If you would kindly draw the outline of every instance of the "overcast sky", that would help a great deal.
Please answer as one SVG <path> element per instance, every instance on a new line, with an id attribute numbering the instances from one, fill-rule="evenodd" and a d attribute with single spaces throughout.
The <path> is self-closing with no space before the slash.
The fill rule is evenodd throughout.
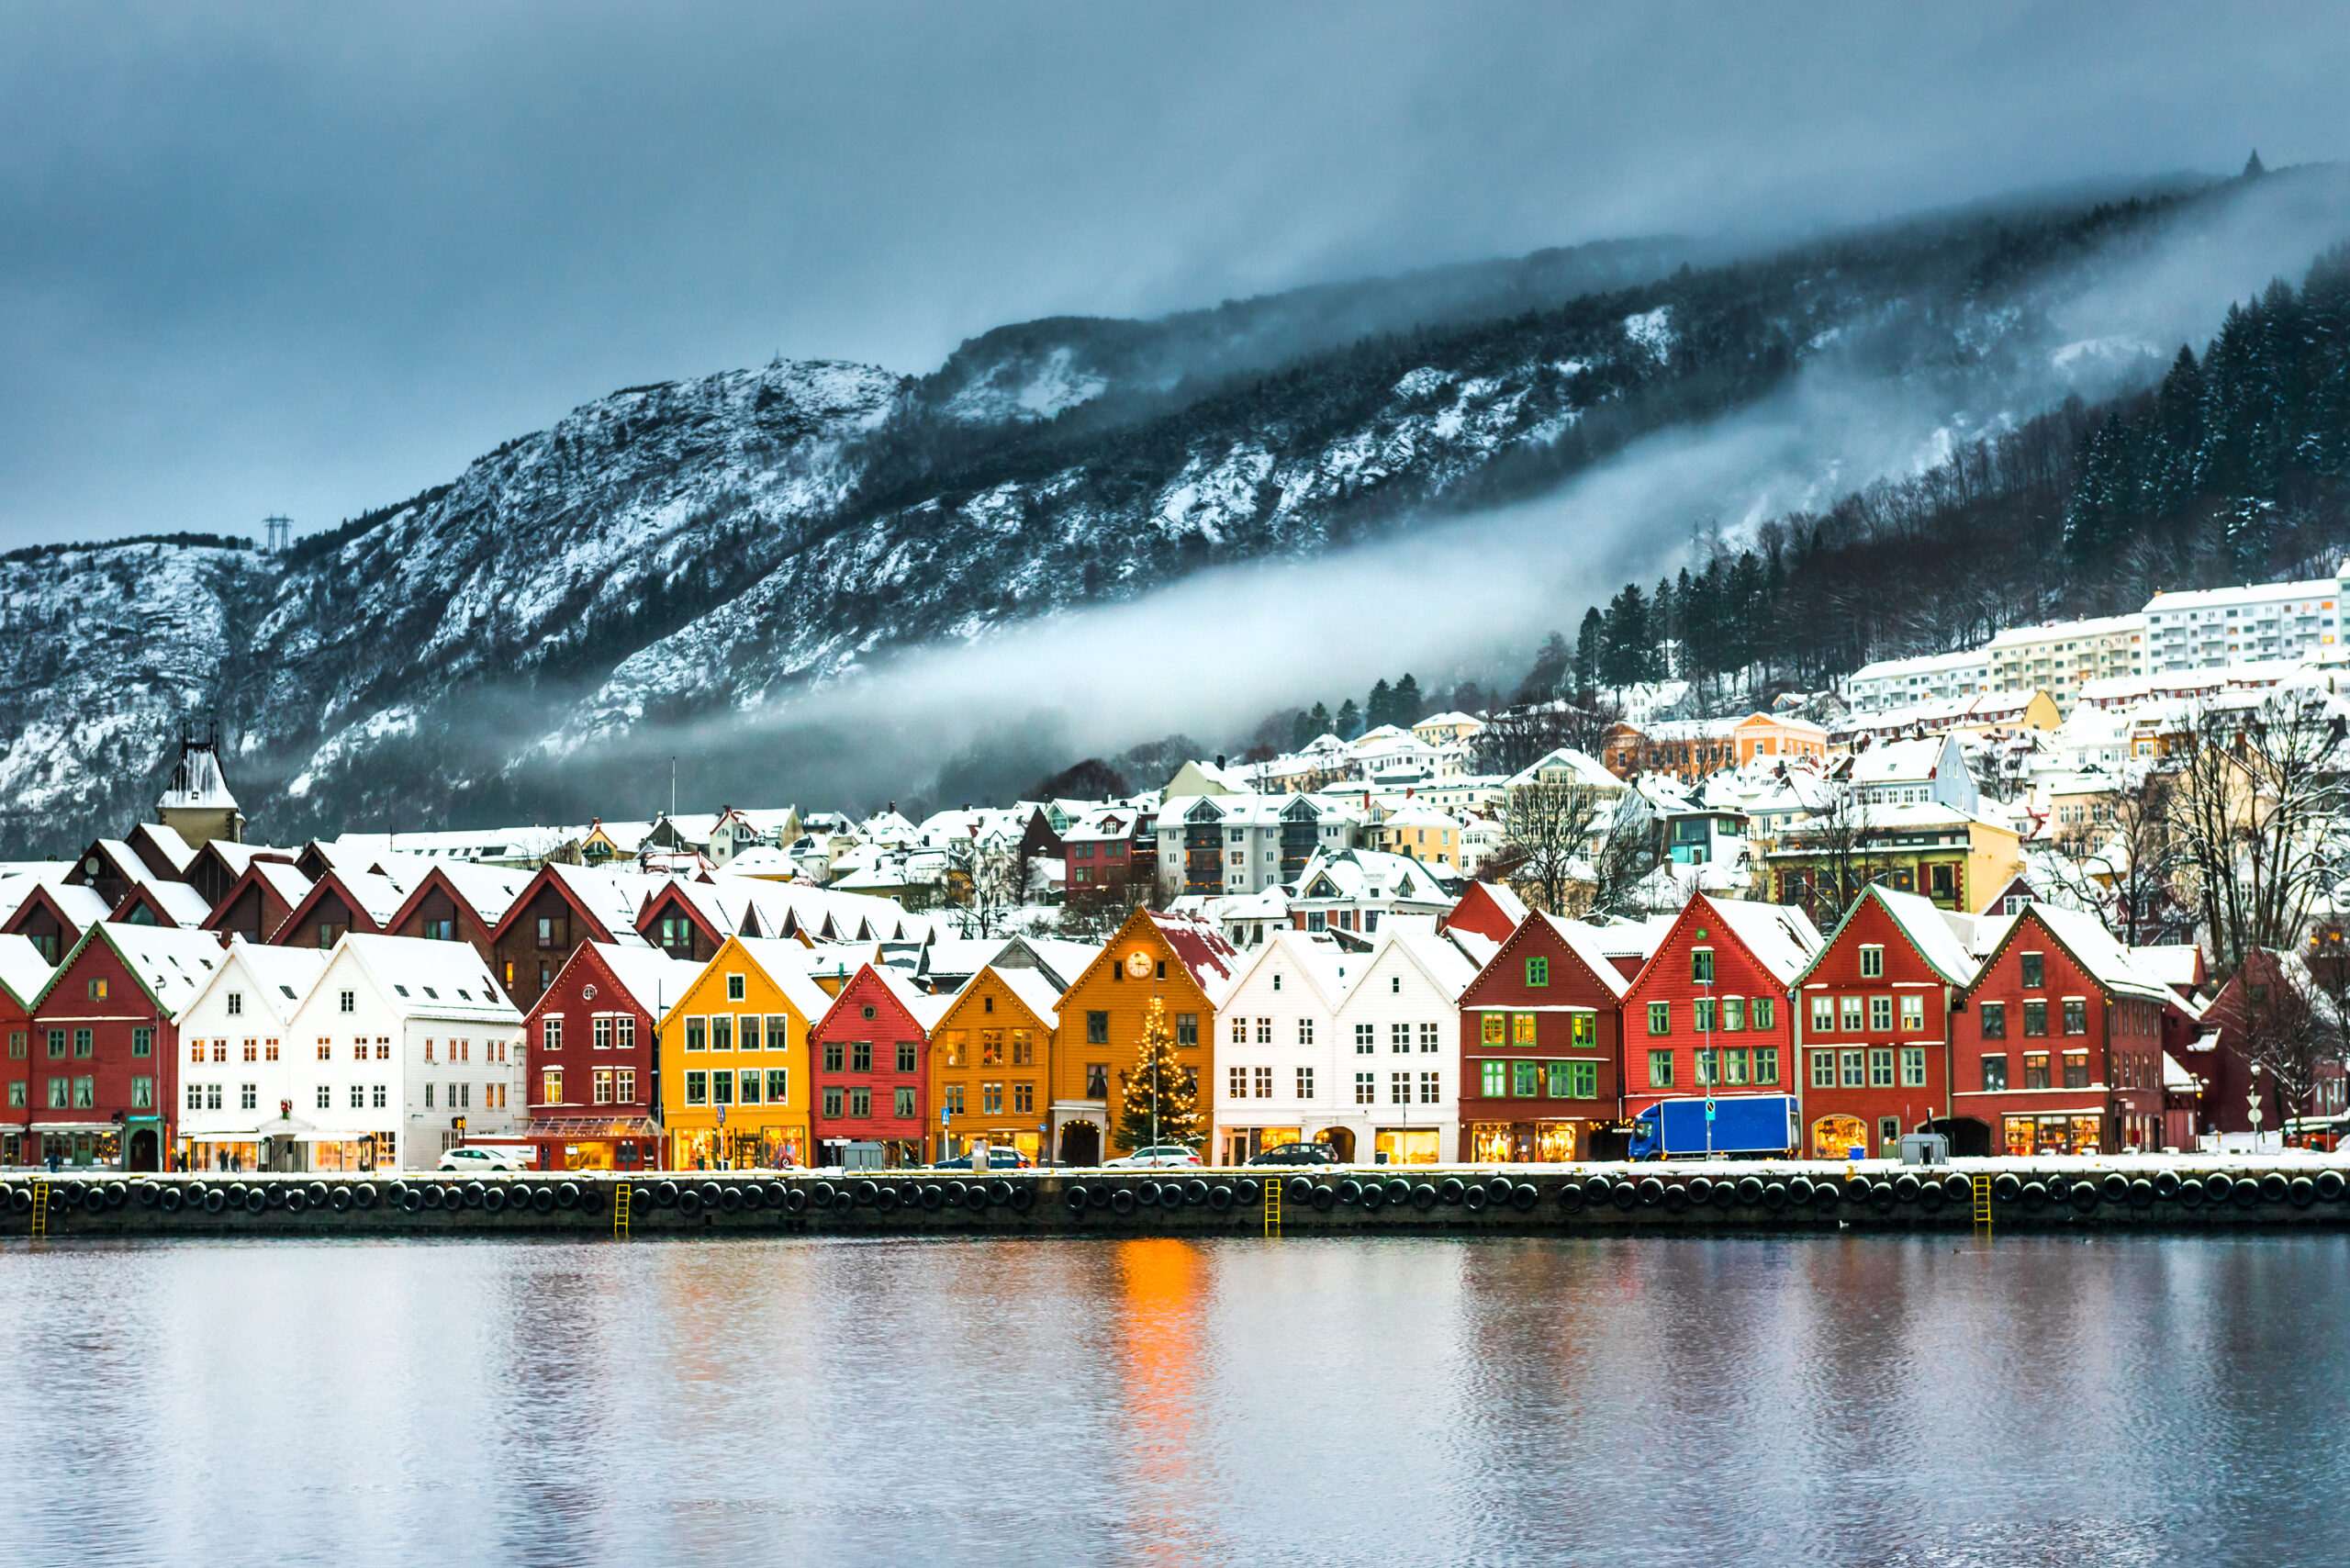
<path id="1" fill-rule="evenodd" d="M 252 532 L 274 510 L 308 532 L 454 475 L 468 459 L 612 388 L 789 356 L 856 358 L 918 373 L 988 326 L 1048 313 L 1147 314 L 1306 282 L 1638 232 L 1725 233 L 1864 218 L 2081 176 L 2236 168 L 2254 144 L 2271 164 L 2344 156 L 2350 28 L 2338 6 L 14 6 L 0 11 L 0 544 L 178 529 Z"/>

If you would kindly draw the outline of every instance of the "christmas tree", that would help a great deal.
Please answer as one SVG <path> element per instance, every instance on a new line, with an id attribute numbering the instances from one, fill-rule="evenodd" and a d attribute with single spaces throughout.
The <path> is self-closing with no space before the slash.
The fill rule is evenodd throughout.
<path id="1" fill-rule="evenodd" d="M 1161 999 L 1154 997 L 1149 1003 L 1139 1059 L 1134 1069 L 1119 1072 L 1120 1100 L 1113 1117 L 1113 1140 L 1121 1152 L 1157 1144 L 1194 1144 L 1204 1133 L 1199 1107 L 1196 1070 L 1181 1065 L 1176 1059 L 1174 1040 Z"/>

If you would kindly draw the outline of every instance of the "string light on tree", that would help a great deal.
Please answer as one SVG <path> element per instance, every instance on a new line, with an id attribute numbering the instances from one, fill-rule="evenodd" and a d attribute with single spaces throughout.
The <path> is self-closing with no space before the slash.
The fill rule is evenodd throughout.
<path id="1" fill-rule="evenodd" d="M 1204 1135 L 1198 1103 L 1198 1086 L 1191 1070 L 1179 1063 L 1163 999 L 1153 996 L 1147 1012 L 1139 1057 L 1135 1068 L 1119 1072 L 1119 1103 L 1113 1118 L 1113 1137 L 1123 1151 L 1163 1144 L 1192 1144 Z"/>

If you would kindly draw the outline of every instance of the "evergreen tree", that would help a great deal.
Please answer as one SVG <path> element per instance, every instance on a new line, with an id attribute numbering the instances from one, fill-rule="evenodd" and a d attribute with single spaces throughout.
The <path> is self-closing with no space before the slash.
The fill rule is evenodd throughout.
<path id="1" fill-rule="evenodd" d="M 1311 710 L 1309 715 L 1311 734 L 1309 740 L 1333 732 L 1336 722 L 1324 703 L 1317 701 Z"/>
<path id="2" fill-rule="evenodd" d="M 2246 179 L 2257 178 L 2266 173 L 2265 168 L 2255 148 L 2251 152 L 2243 170 L 2243 177 Z"/>
<path id="3" fill-rule="evenodd" d="M 1335 733 L 1341 741 L 1349 741 L 1360 735 L 1364 729 L 1360 710 L 1353 699 L 1349 697 L 1343 703 L 1337 716 Z"/>
<path id="4" fill-rule="evenodd" d="M 1315 718 L 1313 713 L 1301 710 L 1294 716 L 1291 728 L 1291 748 L 1292 752 L 1302 751 L 1320 732 L 1314 727 Z"/>
<path id="5" fill-rule="evenodd" d="M 1205 1134 L 1199 1105 L 1195 1070 L 1177 1063 L 1174 1039 L 1162 999 L 1154 995 L 1147 1007 L 1139 1058 L 1134 1069 L 1119 1071 L 1120 1099 L 1113 1118 L 1112 1141 L 1123 1153 L 1163 1143 L 1194 1145 Z"/>
<path id="6" fill-rule="evenodd" d="M 1618 689 L 1647 678 L 1651 660 L 1648 605 L 1637 584 L 1628 584 L 1609 602 L 1603 624 L 1603 649 L 1598 670 L 1600 684 Z"/>
<path id="7" fill-rule="evenodd" d="M 1553 630 L 1539 648 L 1532 666 L 1518 689 L 1516 700 L 1521 703 L 1548 701 L 1558 696 L 1569 672 L 1570 654 L 1562 635 Z"/>
<path id="8" fill-rule="evenodd" d="M 1408 728 L 1416 722 L 1427 711 L 1416 679 L 1407 671 L 1393 689 L 1391 699 L 1391 722 L 1403 728 Z"/>
<path id="9" fill-rule="evenodd" d="M 1375 728 L 1393 722 L 1393 694 L 1387 681 L 1382 678 L 1377 681 L 1370 693 L 1365 711 L 1366 728 Z"/>
<path id="10" fill-rule="evenodd" d="M 1601 610 L 1595 606 L 1587 609 L 1580 626 L 1572 660 L 1573 693 L 1577 701 L 1586 706 L 1593 700 L 1599 682 L 1599 669 L 1605 644 L 1605 630 Z"/>

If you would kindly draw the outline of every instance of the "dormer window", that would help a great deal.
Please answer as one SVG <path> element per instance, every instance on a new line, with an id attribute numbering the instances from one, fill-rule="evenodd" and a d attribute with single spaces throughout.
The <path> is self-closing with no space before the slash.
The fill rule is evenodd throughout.
<path id="1" fill-rule="evenodd" d="M 395 982 L 394 988 L 397 993 L 403 998 L 408 998 L 410 994 L 408 988 L 403 984 Z"/>

